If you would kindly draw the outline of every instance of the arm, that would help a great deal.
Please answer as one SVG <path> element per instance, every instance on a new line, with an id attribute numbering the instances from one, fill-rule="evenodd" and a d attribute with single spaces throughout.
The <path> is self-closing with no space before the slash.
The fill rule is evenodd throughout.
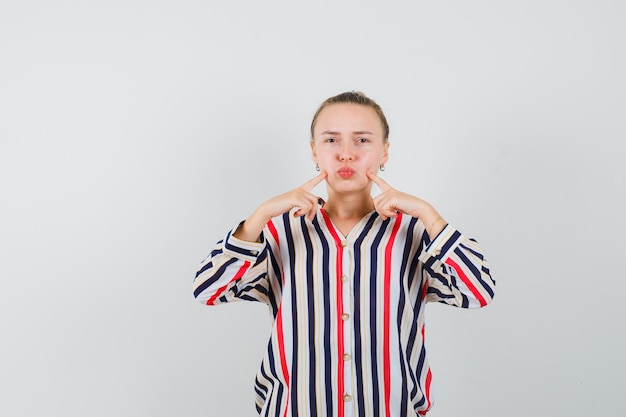
<path id="1" fill-rule="evenodd" d="M 237 299 L 243 299 L 263 302 L 267 303 L 268 283 L 266 279 L 268 247 L 266 248 L 265 240 L 261 237 L 261 242 L 247 242 L 235 237 L 232 230 L 224 239 L 218 242 L 209 256 L 202 262 L 194 280 L 194 296 L 198 302 L 208 305 L 213 305 L 233 301 Z"/>
<path id="2" fill-rule="evenodd" d="M 420 257 L 423 267 L 423 273 L 427 281 L 427 292 L 426 301 L 431 302 L 435 301 L 463 308 L 473 308 L 484 307 L 493 299 L 495 292 L 495 280 L 491 277 L 489 266 L 478 243 L 474 240 L 466 237 L 449 225 L 446 225 L 431 243 L 427 245 Z"/>
<path id="3" fill-rule="evenodd" d="M 383 219 L 391 218 L 395 218 L 399 211 L 415 218 L 419 218 L 425 226 L 426 231 L 432 240 L 436 236 L 443 230 L 446 225 L 445 221 L 432 205 L 424 200 L 406 193 L 401 192 L 393 188 L 385 181 L 372 172 L 368 172 L 367 175 L 381 190 L 381 194 L 374 198 L 373 202 L 376 210 Z"/>
<path id="4" fill-rule="evenodd" d="M 262 232 L 270 219 L 298 207 L 294 214 L 298 216 L 306 215 L 313 219 L 318 208 L 318 197 L 311 194 L 310 190 L 327 177 L 324 171 L 300 187 L 262 203 L 249 218 L 228 234 L 225 239 L 219 242 L 209 256 L 203 261 L 194 281 L 194 296 L 199 302 L 209 305 L 240 299 L 268 302 L 267 259 L 271 252 L 271 247 L 266 243 Z"/>
<path id="5" fill-rule="evenodd" d="M 233 234 L 238 238 L 248 241 L 256 241 L 261 232 L 270 219 L 274 217 L 289 211 L 293 208 L 298 207 L 294 215 L 299 216 L 306 215 L 309 219 L 313 219 L 318 208 L 318 197 L 314 195 L 310 192 L 314 187 L 326 178 L 326 172 L 322 172 L 301 186 L 295 189 L 266 201 L 257 208 L 248 219 L 239 226 Z"/>
<path id="6" fill-rule="evenodd" d="M 377 212 L 384 218 L 397 216 L 398 211 L 420 219 L 424 226 L 424 233 L 420 237 L 426 246 L 419 258 L 423 265 L 423 272 L 428 282 L 427 301 L 437 301 L 464 308 L 482 307 L 489 303 L 494 296 L 495 282 L 491 277 L 488 264 L 484 258 L 482 250 L 475 240 L 467 238 L 448 224 L 429 203 L 417 197 L 396 190 L 373 173 L 368 173 L 369 178 L 378 185 L 382 193 L 373 200 Z"/>

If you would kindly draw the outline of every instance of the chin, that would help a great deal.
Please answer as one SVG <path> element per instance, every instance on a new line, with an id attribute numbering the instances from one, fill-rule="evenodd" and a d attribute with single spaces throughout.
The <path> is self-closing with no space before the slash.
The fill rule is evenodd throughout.
<path id="1" fill-rule="evenodd" d="M 368 192 L 369 181 L 357 181 L 351 180 L 339 179 L 333 181 L 327 182 L 329 187 L 333 189 L 335 192 L 342 193 L 347 193 Z"/>

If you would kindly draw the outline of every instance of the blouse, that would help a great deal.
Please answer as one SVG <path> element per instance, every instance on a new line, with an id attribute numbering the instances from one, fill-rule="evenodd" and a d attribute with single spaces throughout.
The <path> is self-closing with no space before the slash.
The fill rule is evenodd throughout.
<path id="1" fill-rule="evenodd" d="M 210 306 L 241 299 L 267 303 L 272 319 L 271 334 L 254 385 L 257 412 L 262 416 L 284 417 L 289 416 L 423 416 L 432 406 L 430 387 L 432 378 L 424 343 L 424 307 L 427 302 L 438 302 L 462 308 L 484 307 L 494 296 L 495 284 L 479 244 L 448 225 L 431 241 L 420 219 L 399 213 L 396 218 L 383 219 L 374 211 L 363 217 L 346 237 L 341 234 L 324 210 L 320 209 L 312 221 L 305 216 L 295 217 L 292 211 L 270 219 L 257 242 L 242 241 L 233 235 L 235 228 L 217 243 L 210 255 L 202 262 L 194 281 L 194 295 L 199 302 Z"/>

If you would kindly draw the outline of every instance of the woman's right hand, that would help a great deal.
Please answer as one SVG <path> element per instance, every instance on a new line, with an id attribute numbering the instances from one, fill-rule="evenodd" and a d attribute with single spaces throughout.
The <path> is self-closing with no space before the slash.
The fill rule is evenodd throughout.
<path id="1" fill-rule="evenodd" d="M 247 241 L 258 241 L 262 230 L 270 219 L 289 211 L 294 208 L 299 208 L 293 214 L 298 217 L 306 215 L 311 221 L 315 216 L 318 209 L 318 203 L 319 197 L 311 193 L 312 189 L 327 177 L 326 171 L 322 171 L 320 174 L 305 183 L 301 186 L 286 193 L 279 195 L 268 200 L 261 204 L 255 211 L 237 230 L 234 234 L 235 237 Z"/>

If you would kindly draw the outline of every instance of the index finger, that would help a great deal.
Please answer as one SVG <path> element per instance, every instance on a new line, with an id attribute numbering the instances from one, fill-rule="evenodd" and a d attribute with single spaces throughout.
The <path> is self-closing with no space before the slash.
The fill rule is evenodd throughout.
<path id="1" fill-rule="evenodd" d="M 376 175 L 375 173 L 368 171 L 367 174 L 370 179 L 379 187 L 382 192 L 384 192 L 392 188 L 388 183 L 381 178 Z"/>
<path id="2" fill-rule="evenodd" d="M 303 184 L 300 188 L 306 191 L 310 191 L 327 177 L 327 175 L 326 171 L 323 171 L 315 177 Z"/>

